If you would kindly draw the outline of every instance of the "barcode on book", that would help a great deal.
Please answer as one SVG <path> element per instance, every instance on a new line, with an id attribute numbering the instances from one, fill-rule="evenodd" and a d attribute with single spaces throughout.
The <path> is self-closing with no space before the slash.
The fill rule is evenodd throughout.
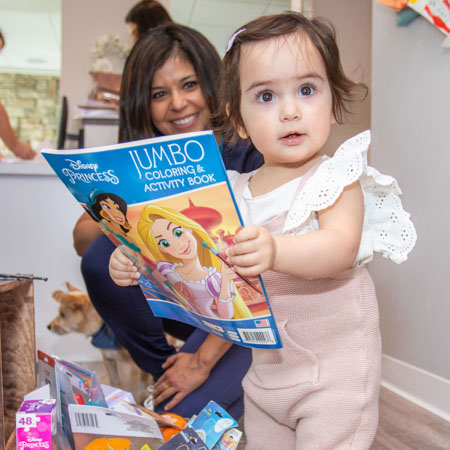
<path id="1" fill-rule="evenodd" d="M 237 328 L 242 340 L 244 343 L 267 344 L 275 344 L 276 342 L 271 328 L 265 328 L 256 330 L 254 329 L 245 329 Z"/>
<path id="2" fill-rule="evenodd" d="M 83 413 L 75 412 L 75 418 L 76 426 L 78 427 L 99 428 L 99 425 L 97 415 L 92 413 Z"/>

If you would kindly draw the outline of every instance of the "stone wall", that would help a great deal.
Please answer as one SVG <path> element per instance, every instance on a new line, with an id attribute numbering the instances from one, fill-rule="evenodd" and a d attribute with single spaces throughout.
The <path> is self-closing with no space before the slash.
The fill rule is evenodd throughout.
<path id="1" fill-rule="evenodd" d="M 35 149 L 45 141 L 52 146 L 56 146 L 57 133 L 59 118 L 60 103 L 59 98 L 59 78 L 54 76 L 40 75 L 31 75 L 0 73 L 0 98 L 8 113 L 12 126 L 20 140 L 30 143 Z M 0 139 L 0 153 L 5 154 L 11 154 Z"/>

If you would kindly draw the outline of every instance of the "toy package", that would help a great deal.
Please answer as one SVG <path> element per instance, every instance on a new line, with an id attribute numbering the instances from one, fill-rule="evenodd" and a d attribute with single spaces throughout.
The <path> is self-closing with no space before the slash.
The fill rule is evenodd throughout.
<path id="1" fill-rule="evenodd" d="M 174 436 L 159 449 L 162 450 L 176 450 L 180 449 L 185 450 L 209 450 L 205 443 L 198 434 L 195 430 L 188 426 L 187 425 L 184 429 Z"/>
<path id="2" fill-rule="evenodd" d="M 41 350 L 37 350 L 37 388 L 48 384 L 50 389 L 50 397 L 56 399 L 57 394 L 56 391 L 55 364 L 54 358 Z"/>
<path id="3" fill-rule="evenodd" d="M 238 423 L 219 405 L 215 401 L 210 401 L 193 420 L 189 421 L 188 426 L 192 427 L 205 443 L 208 449 L 212 449 L 221 439 L 224 432 L 238 425 Z"/>
<path id="4" fill-rule="evenodd" d="M 53 449 L 52 438 L 56 433 L 56 399 L 44 399 L 42 400 L 25 400 L 16 414 L 16 447 L 18 450 L 42 448 L 43 449 Z"/>
<path id="5" fill-rule="evenodd" d="M 68 409 L 75 450 L 108 450 L 112 449 L 117 450 L 155 450 L 160 448 L 164 443 L 162 435 L 157 422 L 153 419 L 144 415 L 140 416 L 106 408 L 86 405 L 80 405 L 70 404 Z"/>
<path id="6" fill-rule="evenodd" d="M 237 449 L 237 446 L 242 436 L 242 432 L 236 428 L 230 428 L 224 432 L 221 438 L 213 448 L 213 450 L 233 450 Z"/>
<path id="7" fill-rule="evenodd" d="M 111 386 L 105 384 L 101 384 L 101 388 L 108 408 L 111 409 L 127 413 L 133 413 L 138 415 L 142 415 L 141 411 L 137 408 L 130 405 L 135 403 L 134 395 L 130 392 Z"/>

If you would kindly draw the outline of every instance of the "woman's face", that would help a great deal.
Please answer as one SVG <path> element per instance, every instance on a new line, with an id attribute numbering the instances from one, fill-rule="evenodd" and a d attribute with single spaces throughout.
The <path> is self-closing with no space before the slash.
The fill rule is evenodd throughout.
<path id="1" fill-rule="evenodd" d="M 164 218 L 160 218 L 155 220 L 152 226 L 152 231 L 159 249 L 163 253 L 168 254 L 176 258 L 183 259 L 191 259 L 197 257 L 197 242 L 191 230 L 180 226 Z"/>
<path id="2" fill-rule="evenodd" d="M 204 130 L 210 128 L 210 112 L 202 91 L 197 75 L 191 63 L 181 56 L 176 54 L 169 58 L 161 68 L 155 72 L 152 82 L 151 91 L 151 114 L 154 125 L 163 135 L 167 135 Z"/>

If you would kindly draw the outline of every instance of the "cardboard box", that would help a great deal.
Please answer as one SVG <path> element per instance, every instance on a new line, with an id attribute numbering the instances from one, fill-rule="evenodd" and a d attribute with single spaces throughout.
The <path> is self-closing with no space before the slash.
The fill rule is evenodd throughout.
<path id="1" fill-rule="evenodd" d="M 140 450 L 149 448 L 153 450 L 159 449 L 164 443 L 162 435 L 157 422 L 153 419 L 147 416 L 141 416 L 126 413 L 110 409 L 95 406 L 70 404 L 68 408 L 70 419 L 71 428 L 73 433 L 75 450 L 106 450 L 112 448 L 115 450 Z"/>
<path id="2" fill-rule="evenodd" d="M 25 400 L 16 414 L 16 450 L 35 449 L 52 449 L 52 437 L 56 431 L 56 400 L 52 399 L 46 399 L 42 400 Z"/>

